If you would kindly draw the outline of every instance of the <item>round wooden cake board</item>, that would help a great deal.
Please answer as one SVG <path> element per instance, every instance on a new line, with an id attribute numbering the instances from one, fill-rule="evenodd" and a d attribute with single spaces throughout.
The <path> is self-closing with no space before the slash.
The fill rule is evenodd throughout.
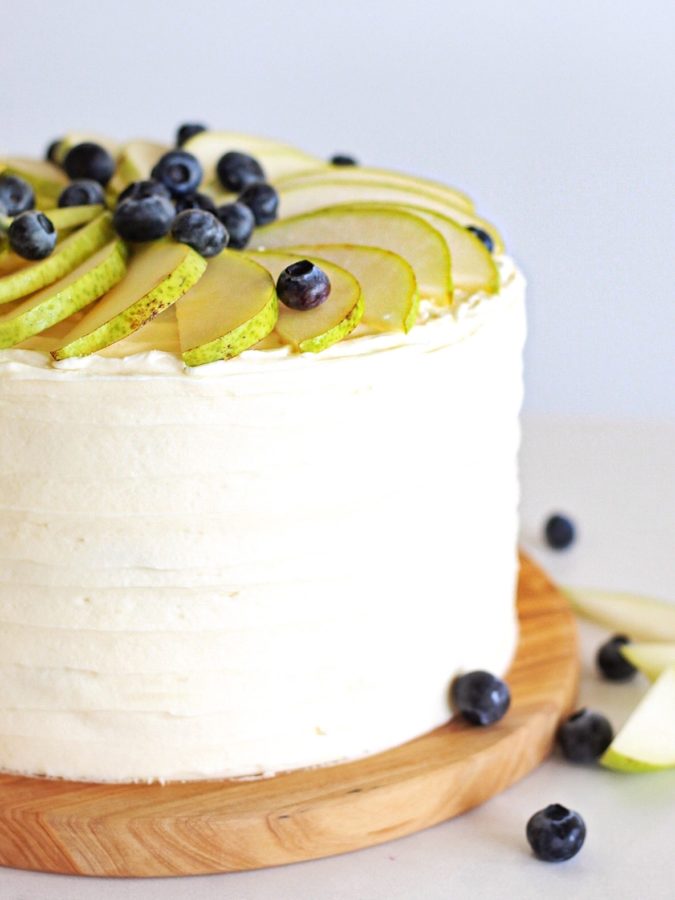
<path id="1" fill-rule="evenodd" d="M 93 876 L 172 876 L 233 871 L 278 865 L 338 854 L 391 840 L 446 820 L 480 804 L 534 769 L 550 752 L 559 720 L 572 709 L 577 689 L 579 666 L 575 623 L 567 602 L 538 567 L 523 557 L 518 594 L 520 637 L 516 657 L 507 677 L 512 693 L 512 707 L 501 722 L 484 729 L 454 721 L 395 749 L 351 763 L 281 774 L 265 780 L 176 783 L 165 785 L 103 785 L 0 775 L 0 864 L 8 867 Z"/>

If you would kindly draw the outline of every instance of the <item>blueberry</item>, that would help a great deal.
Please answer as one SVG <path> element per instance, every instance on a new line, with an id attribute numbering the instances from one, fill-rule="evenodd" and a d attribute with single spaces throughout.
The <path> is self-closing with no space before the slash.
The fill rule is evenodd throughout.
<path id="1" fill-rule="evenodd" d="M 105 186 L 110 180 L 115 170 L 115 164 L 111 155 L 106 149 L 97 144 L 90 142 L 83 142 L 72 147 L 68 152 L 63 161 L 63 166 L 70 179 L 79 179 L 84 178 L 94 180 Z"/>
<path id="2" fill-rule="evenodd" d="M 247 245 L 255 226 L 255 218 L 250 208 L 242 203 L 235 202 L 220 206 L 217 210 L 217 215 L 227 230 L 230 236 L 229 246 L 234 249 L 242 249 Z"/>
<path id="3" fill-rule="evenodd" d="M 32 186 L 22 178 L 12 175 L 2 175 L 0 178 L 0 201 L 6 209 L 6 214 L 10 216 L 14 216 L 33 208 L 35 203 L 35 196 Z"/>
<path id="4" fill-rule="evenodd" d="M 60 145 L 62 141 L 62 138 L 52 141 L 49 145 L 45 153 L 45 159 L 48 161 L 58 165 L 57 153 Z"/>
<path id="5" fill-rule="evenodd" d="M 177 146 L 181 146 L 192 137 L 207 130 L 205 125 L 193 123 L 187 123 L 180 126 L 177 130 L 176 141 Z"/>
<path id="6" fill-rule="evenodd" d="M 291 309 L 303 311 L 314 309 L 326 301 L 331 291 L 331 283 L 325 272 L 317 266 L 305 259 L 292 264 L 285 268 L 280 274 L 277 281 L 276 289 L 279 300 Z"/>
<path id="7" fill-rule="evenodd" d="M 613 739 L 613 729 L 607 718 L 601 714 L 582 709 L 569 717 L 561 726 L 558 732 L 558 741 L 562 752 L 567 760 L 577 763 L 590 763 L 598 759 L 605 751 Z"/>
<path id="8" fill-rule="evenodd" d="M 354 166 L 358 165 L 357 160 L 353 157 L 349 155 L 343 154 L 336 154 L 331 157 L 329 161 L 332 165 L 337 166 Z"/>
<path id="9" fill-rule="evenodd" d="M 190 209 L 201 209 L 216 214 L 216 206 L 211 197 L 203 193 L 196 192 L 179 197 L 176 197 L 174 202 L 176 211 L 179 212 Z"/>
<path id="10" fill-rule="evenodd" d="M 129 198 L 137 200 L 152 196 L 161 196 L 171 200 L 171 195 L 168 189 L 162 183 L 152 180 L 141 180 L 129 184 L 120 194 L 117 199 L 117 205 Z"/>
<path id="11" fill-rule="evenodd" d="M 225 227 L 214 214 L 202 209 L 190 209 L 180 212 L 175 218 L 172 228 L 172 236 L 175 240 L 189 245 L 204 257 L 212 257 L 218 254 L 227 246 L 229 236 Z"/>
<path id="12" fill-rule="evenodd" d="M 483 726 L 492 724 L 500 720 L 506 713 L 510 705 L 510 692 L 506 683 L 487 671 L 475 670 L 455 679 L 452 686 L 451 695 L 454 706 L 466 720 L 475 725 Z"/>
<path id="13" fill-rule="evenodd" d="M 552 549 L 560 550 L 568 548 L 574 541 L 576 532 L 574 524 L 570 519 L 561 514 L 554 514 L 549 517 L 545 524 L 544 530 L 544 534 L 546 542 Z"/>
<path id="14" fill-rule="evenodd" d="M 490 234 L 477 226 L 469 225 L 466 230 L 471 233 L 483 243 L 491 254 L 494 250 L 494 241 Z"/>
<path id="15" fill-rule="evenodd" d="M 114 225 L 119 235 L 126 240 L 139 242 L 155 240 L 168 234 L 175 216 L 175 210 L 171 201 L 162 196 L 153 195 L 137 199 L 130 197 L 117 205 L 115 209 L 113 219 Z"/>
<path id="16" fill-rule="evenodd" d="M 218 178 L 225 189 L 234 192 L 240 192 L 249 186 L 265 179 L 264 171 L 258 161 L 250 155 L 236 151 L 229 151 L 219 159 L 216 168 Z"/>
<path id="17" fill-rule="evenodd" d="M 621 654 L 620 648 L 630 643 L 630 639 L 624 635 L 615 635 L 600 647 L 596 656 L 597 667 L 605 678 L 612 681 L 627 681 L 633 678 L 638 670 Z"/>
<path id="18" fill-rule="evenodd" d="M 527 824 L 526 831 L 527 839 L 536 857 L 545 862 L 560 862 L 570 859 L 578 853 L 584 842 L 586 835 L 586 827 L 581 815 L 559 804 L 552 804 L 532 815 Z"/>
<path id="19" fill-rule="evenodd" d="M 201 182 L 203 173 L 199 161 L 191 154 L 181 150 L 174 150 L 163 155 L 153 168 L 151 174 L 152 178 L 160 182 L 166 186 L 173 196 L 180 196 L 193 193 Z"/>
<path id="20" fill-rule="evenodd" d="M 74 206 L 103 204 L 105 201 L 104 192 L 99 182 L 89 179 L 76 179 L 64 188 L 59 197 L 58 202 L 58 207 L 67 207 Z"/>
<path id="21" fill-rule="evenodd" d="M 272 186 L 264 182 L 260 182 L 251 185 L 244 190 L 239 197 L 237 201 L 249 207 L 253 213 L 257 226 L 268 224 L 277 218 L 279 199 L 277 192 Z"/>
<path id="22" fill-rule="evenodd" d="M 34 260 L 43 259 L 50 255 L 56 243 L 57 233 L 51 220 L 40 211 L 26 211 L 18 215 L 11 224 L 8 230 L 9 243 L 13 251 L 25 259 Z"/>

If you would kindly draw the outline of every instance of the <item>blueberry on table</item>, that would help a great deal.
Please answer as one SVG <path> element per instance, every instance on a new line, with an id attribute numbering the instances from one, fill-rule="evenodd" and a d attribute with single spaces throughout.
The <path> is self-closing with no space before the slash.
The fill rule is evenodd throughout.
<path id="1" fill-rule="evenodd" d="M 248 243 L 255 226 L 255 218 L 250 208 L 244 204 L 239 202 L 221 205 L 217 210 L 216 214 L 227 230 L 230 236 L 229 246 L 234 249 L 243 249 Z"/>
<path id="2" fill-rule="evenodd" d="M 544 532 L 545 540 L 549 547 L 556 550 L 566 549 L 574 542 L 576 531 L 574 524 L 569 518 L 559 513 L 551 515 L 545 523 Z"/>
<path id="3" fill-rule="evenodd" d="M 163 155 L 154 166 L 151 173 L 152 179 L 163 183 L 173 196 L 181 196 L 195 192 L 201 181 L 203 176 L 201 165 L 195 156 L 182 150 L 174 150 Z"/>
<path id="4" fill-rule="evenodd" d="M 259 182 L 250 185 L 240 195 L 237 201 L 249 207 L 253 213 L 256 225 L 261 226 L 274 221 L 277 217 L 279 202 L 278 194 L 272 186 L 264 182 Z"/>
<path id="5" fill-rule="evenodd" d="M 276 290 L 278 299 L 288 307 L 295 310 L 304 311 L 310 310 L 319 306 L 327 300 L 331 289 L 331 283 L 325 272 L 310 261 L 305 259 L 292 264 L 285 268 L 280 274 L 277 280 Z"/>
<path id="6" fill-rule="evenodd" d="M 580 709 L 563 722 L 558 731 L 558 742 L 565 758 L 572 762 L 579 763 L 592 763 L 600 757 L 610 744 L 614 736 L 611 724 L 604 715 L 584 709 Z"/>
<path id="7" fill-rule="evenodd" d="M 76 179 L 64 188 L 59 196 L 58 203 L 58 207 L 67 207 L 74 206 L 103 204 L 105 200 L 103 189 L 99 182 L 89 179 Z"/>
<path id="8" fill-rule="evenodd" d="M 32 186 L 22 178 L 12 175 L 2 175 L 0 178 L 0 201 L 5 209 L 8 216 L 15 216 L 33 208 L 35 204 L 35 196 Z"/>
<path id="9" fill-rule="evenodd" d="M 636 675 L 637 668 L 621 654 L 621 647 L 630 643 L 630 639 L 624 635 L 615 635 L 602 645 L 597 652 L 596 659 L 598 668 L 603 676 L 608 680 L 622 682 L 630 680 Z"/>
<path id="10" fill-rule="evenodd" d="M 53 224 L 49 218 L 40 211 L 27 211 L 18 215 L 12 222 L 8 230 L 8 237 L 11 249 L 24 259 L 37 260 L 43 259 L 50 255 L 56 243 L 57 234 Z"/>
<path id="11" fill-rule="evenodd" d="M 510 692 L 506 683 L 489 672 L 477 670 L 455 678 L 451 691 L 451 699 L 456 710 L 471 724 L 482 726 L 490 725 L 500 720 L 506 713 L 510 705 Z"/>
<path id="12" fill-rule="evenodd" d="M 171 200 L 171 194 L 164 184 L 151 179 L 149 180 L 141 180 L 133 182 L 126 187 L 118 196 L 117 201 L 118 205 L 126 199 L 142 199 L 152 196 L 161 196 Z"/>
<path id="13" fill-rule="evenodd" d="M 118 234 L 125 240 L 142 242 L 155 240 L 164 236 L 170 231 L 175 215 L 175 210 L 172 202 L 163 196 L 152 195 L 138 199 L 129 197 L 116 206 L 113 217 L 113 223 Z"/>
<path id="14" fill-rule="evenodd" d="M 226 190 L 239 193 L 249 186 L 258 182 L 264 181 L 265 175 L 262 166 L 253 156 L 237 151 L 228 151 L 218 160 L 216 169 L 219 180 Z"/>
<path id="15" fill-rule="evenodd" d="M 336 154 L 331 157 L 329 161 L 332 165 L 337 166 L 354 166 L 358 165 L 357 160 L 353 157 L 349 155 L 345 154 Z"/>
<path id="16" fill-rule="evenodd" d="M 190 209 L 201 209 L 216 214 L 216 205 L 210 196 L 203 193 L 196 192 L 189 194 L 174 198 L 174 203 L 176 212 L 180 212 Z"/>
<path id="17" fill-rule="evenodd" d="M 45 153 L 45 159 L 48 161 L 58 165 L 57 154 L 60 145 L 62 141 L 62 137 L 53 141 L 49 144 Z"/>
<path id="18" fill-rule="evenodd" d="M 488 232 L 476 226 L 470 225 L 466 229 L 481 241 L 491 254 L 494 250 L 494 243 L 493 239 Z"/>
<path id="19" fill-rule="evenodd" d="M 115 163 L 109 152 L 101 146 L 92 142 L 83 142 L 72 147 L 66 155 L 63 161 L 63 166 L 70 179 L 92 179 L 104 186 L 110 181 L 115 169 Z"/>
<path id="20" fill-rule="evenodd" d="M 214 257 L 228 245 L 229 236 L 225 227 L 215 215 L 205 210 L 199 209 L 188 209 L 179 213 L 174 220 L 171 233 L 174 240 L 187 244 L 204 257 Z"/>
<path id="21" fill-rule="evenodd" d="M 548 862 L 562 862 L 574 857 L 582 847 L 586 836 L 586 827 L 582 818 L 578 813 L 558 804 L 552 804 L 532 815 L 526 826 L 526 836 L 535 856 L 540 860 Z"/>
<path id="22" fill-rule="evenodd" d="M 206 126 L 202 124 L 192 123 L 187 123 L 182 125 L 177 129 L 176 140 L 177 146 L 181 146 L 192 137 L 207 130 Z"/>

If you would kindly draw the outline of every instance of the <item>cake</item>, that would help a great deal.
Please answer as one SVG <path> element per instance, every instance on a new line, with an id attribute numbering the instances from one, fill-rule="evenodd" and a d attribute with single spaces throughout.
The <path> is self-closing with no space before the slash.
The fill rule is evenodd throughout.
<path id="1" fill-rule="evenodd" d="M 479 668 L 503 676 L 516 648 L 518 451 L 524 329 L 524 278 L 466 196 L 433 182 L 369 167 L 331 164 L 272 141 L 200 129 L 181 148 L 199 162 L 202 195 L 211 195 L 225 220 L 238 193 L 220 179 L 218 160 L 234 149 L 257 161 L 280 204 L 270 215 L 250 205 L 258 224 L 245 246 L 205 257 L 189 244 L 164 239 L 128 245 L 123 220 L 93 202 L 51 209 L 66 185 L 73 149 L 95 144 L 115 161 L 105 200 L 111 211 L 125 186 L 148 178 L 169 148 L 140 141 L 113 147 L 84 135 L 67 136 L 51 151 L 55 163 L 5 159 L 4 173 L 28 181 L 59 238 L 44 260 L 23 260 L 20 239 L 0 253 L 0 570 L 0 771 L 90 781 L 161 781 L 266 776 L 286 770 L 351 760 L 401 744 L 446 722 L 452 713 L 448 690 L 456 675 Z M 320 306 L 298 310 L 277 301 L 281 274 L 304 258 L 327 277 L 331 292 Z"/>

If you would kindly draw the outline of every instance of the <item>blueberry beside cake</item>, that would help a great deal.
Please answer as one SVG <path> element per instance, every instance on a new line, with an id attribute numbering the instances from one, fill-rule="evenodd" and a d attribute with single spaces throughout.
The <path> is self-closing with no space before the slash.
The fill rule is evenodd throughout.
<path id="1" fill-rule="evenodd" d="M 0 771 L 91 781 L 162 781 L 255 776 L 355 759 L 405 742 L 449 720 L 452 679 L 474 669 L 504 674 L 518 639 L 515 609 L 519 423 L 525 326 L 524 281 L 493 226 L 478 217 L 468 196 L 441 184 L 339 158 L 329 162 L 271 140 L 184 125 L 174 148 L 139 140 L 122 145 L 76 133 L 52 144 L 47 161 L 5 158 L 0 168 Z"/>

